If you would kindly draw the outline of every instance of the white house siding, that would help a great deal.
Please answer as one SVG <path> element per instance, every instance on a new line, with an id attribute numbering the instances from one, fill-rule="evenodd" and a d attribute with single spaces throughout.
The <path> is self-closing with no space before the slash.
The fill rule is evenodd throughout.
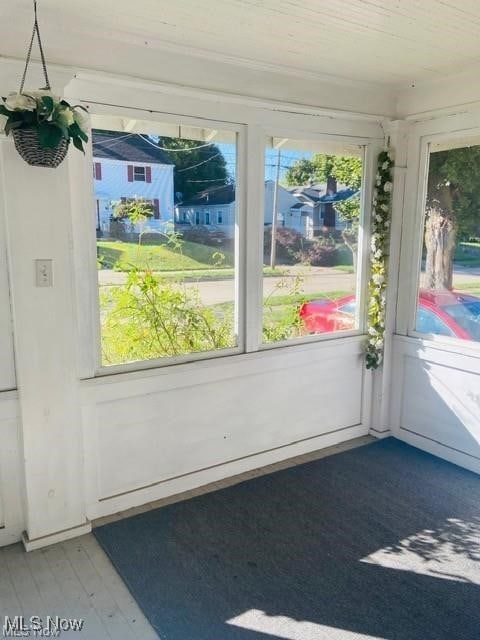
<path id="1" fill-rule="evenodd" d="M 101 179 L 94 177 L 94 187 L 96 204 L 95 213 L 96 223 L 100 222 L 100 229 L 104 232 L 108 232 L 112 210 L 112 202 L 118 201 L 122 198 L 144 198 L 152 201 L 158 198 L 159 204 L 159 219 L 150 219 L 146 227 L 159 228 L 166 223 L 173 221 L 174 213 L 174 200 L 173 165 L 138 163 L 94 157 L 94 163 L 99 163 L 101 167 Z M 150 167 L 151 171 L 151 182 L 141 181 L 128 182 L 128 165 Z"/>
<path id="2" fill-rule="evenodd" d="M 222 231 L 229 238 L 233 238 L 235 234 L 235 201 L 228 204 L 211 205 L 207 206 L 202 205 L 192 206 L 183 206 L 177 205 L 175 221 L 181 225 L 204 226 L 213 231 Z"/>

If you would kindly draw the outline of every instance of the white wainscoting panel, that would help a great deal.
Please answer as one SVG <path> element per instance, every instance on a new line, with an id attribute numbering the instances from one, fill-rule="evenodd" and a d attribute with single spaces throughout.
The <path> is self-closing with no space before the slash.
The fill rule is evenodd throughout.
<path id="1" fill-rule="evenodd" d="M 16 392 L 2 392 L 0 396 L 0 522 L 0 546 L 11 544 L 19 540 L 24 527 L 22 503 L 23 499 L 22 486 L 22 471 L 19 438 L 19 425 L 18 402 Z"/>
<path id="2" fill-rule="evenodd" d="M 361 353 L 361 341 L 355 339 L 309 345 L 177 366 L 172 368 L 86 381 L 82 384 L 85 440 L 88 516 L 92 518 L 179 492 L 186 487 L 184 479 L 190 477 L 189 488 L 295 455 L 368 433 L 368 426 L 361 425 L 364 369 Z M 274 450 L 273 456 L 258 458 Z M 141 491 L 149 488 L 147 499 Z M 249 459 L 248 464 L 235 464 Z"/>
<path id="3" fill-rule="evenodd" d="M 472 351 L 472 355 L 432 342 L 396 337 L 395 344 L 394 380 L 392 390 L 392 400 L 394 435 L 412 444 L 467 468 L 480 473 L 480 357 Z"/>

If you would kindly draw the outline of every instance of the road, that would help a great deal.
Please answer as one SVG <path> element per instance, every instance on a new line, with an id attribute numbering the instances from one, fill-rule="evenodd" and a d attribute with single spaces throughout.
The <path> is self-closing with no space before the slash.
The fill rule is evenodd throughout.
<path id="1" fill-rule="evenodd" d="M 297 281 L 299 286 L 298 291 L 306 294 L 336 292 L 353 292 L 355 288 L 355 275 L 334 268 L 322 267 L 292 267 L 287 275 L 263 278 L 264 297 L 268 295 L 287 295 L 293 292 Z M 210 280 L 198 282 L 188 282 L 183 285 L 188 289 L 197 290 L 203 303 L 207 305 L 217 304 L 232 301 L 234 297 L 234 281 L 230 280 Z M 127 274 L 111 270 L 100 270 L 99 275 L 100 286 L 120 285 L 125 283 Z M 473 270 L 462 268 L 454 271 L 454 286 L 459 283 L 480 283 L 480 274 Z"/>

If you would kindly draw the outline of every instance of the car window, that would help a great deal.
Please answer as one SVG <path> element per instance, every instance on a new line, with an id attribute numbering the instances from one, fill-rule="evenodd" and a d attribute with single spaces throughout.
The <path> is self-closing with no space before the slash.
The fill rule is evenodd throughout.
<path id="1" fill-rule="evenodd" d="M 343 313 L 351 315 L 354 315 L 355 311 L 355 301 L 351 301 L 351 302 L 345 304 L 339 307 L 338 306 L 338 311 L 342 312 Z"/>
<path id="2" fill-rule="evenodd" d="M 453 331 L 431 310 L 421 306 L 417 307 L 416 326 L 416 331 L 420 333 L 450 336 L 454 335 Z"/>
<path id="3" fill-rule="evenodd" d="M 470 334 L 472 339 L 475 340 L 480 341 L 480 301 L 461 301 L 461 298 L 458 304 L 452 305 L 442 307 L 443 311 L 449 315 L 465 330 Z"/>

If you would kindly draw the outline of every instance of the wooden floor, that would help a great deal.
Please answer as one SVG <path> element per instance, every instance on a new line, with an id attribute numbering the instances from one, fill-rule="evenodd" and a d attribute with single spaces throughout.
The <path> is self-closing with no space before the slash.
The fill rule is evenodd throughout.
<path id="1" fill-rule="evenodd" d="M 108 558 L 98 544 L 93 535 L 89 534 L 78 538 L 25 554 L 22 546 L 18 544 L 0 549 L 0 638 L 5 616 L 24 616 L 26 623 L 31 616 L 40 616 L 44 621 L 48 615 L 66 618 L 80 618 L 84 620 L 83 630 L 62 632 L 60 638 L 76 638 L 80 640 L 128 639 L 145 640 L 158 640 L 157 636 L 142 613 Z M 95 524 L 99 524 L 125 517 L 175 501 L 224 487 L 246 479 L 319 458 L 365 444 L 373 440 L 369 437 L 360 438 L 228 479 L 179 496 L 110 516 Z"/>

